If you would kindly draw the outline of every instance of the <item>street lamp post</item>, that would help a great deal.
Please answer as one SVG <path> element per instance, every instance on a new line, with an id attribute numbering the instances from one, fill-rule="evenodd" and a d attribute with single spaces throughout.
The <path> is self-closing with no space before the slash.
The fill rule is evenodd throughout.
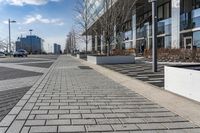
<path id="1" fill-rule="evenodd" d="M 31 55 L 33 53 L 32 40 L 32 33 L 33 29 L 29 29 L 30 35 L 31 47 Z"/>
<path id="2" fill-rule="evenodd" d="M 157 0 L 150 0 L 148 1 L 152 3 L 152 70 L 153 72 L 157 72 Z"/>
<path id="3" fill-rule="evenodd" d="M 11 23 L 16 23 L 16 21 L 8 19 L 8 23 L 9 33 L 9 52 L 11 52 L 11 25 L 10 27 Z M 8 53 L 8 48 L 7 51 Z"/>

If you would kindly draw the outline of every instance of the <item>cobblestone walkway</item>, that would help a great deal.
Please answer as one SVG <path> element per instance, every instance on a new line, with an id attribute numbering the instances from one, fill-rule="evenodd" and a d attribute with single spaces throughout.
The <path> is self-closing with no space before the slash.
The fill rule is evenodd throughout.
<path id="1" fill-rule="evenodd" d="M 0 123 L 0 132 L 15 133 L 21 132 L 24 133 L 40 133 L 44 132 L 53 133 L 57 132 L 64 133 L 71 132 L 113 132 L 128 133 L 132 132 L 151 133 L 194 133 L 192 132 L 200 133 L 200 128 L 177 115 L 134 92 L 118 84 L 93 70 L 86 67 L 82 67 L 82 64 L 70 57 L 60 56 L 58 60 L 53 64 L 51 68 L 28 92 L 11 111 Z"/>

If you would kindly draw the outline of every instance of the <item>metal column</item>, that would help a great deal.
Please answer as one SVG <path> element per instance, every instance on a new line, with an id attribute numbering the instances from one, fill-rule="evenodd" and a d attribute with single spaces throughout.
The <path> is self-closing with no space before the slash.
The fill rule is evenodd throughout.
<path id="1" fill-rule="evenodd" d="M 152 70 L 153 72 L 157 72 L 157 0 L 151 0 L 152 4 Z"/>
<path id="2" fill-rule="evenodd" d="M 8 52 L 8 48 L 9 48 L 9 52 L 11 52 L 11 33 L 10 24 L 11 22 L 9 18 L 8 22 L 9 34 L 9 45 L 7 49 L 7 53 Z"/>

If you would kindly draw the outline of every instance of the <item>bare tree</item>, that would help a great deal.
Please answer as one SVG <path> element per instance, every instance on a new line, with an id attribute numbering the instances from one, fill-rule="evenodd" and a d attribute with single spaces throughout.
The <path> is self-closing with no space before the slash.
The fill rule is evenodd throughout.
<path id="1" fill-rule="evenodd" d="M 76 29 L 80 29 L 79 30 L 76 35 L 76 37 L 80 38 L 83 35 L 80 35 L 80 33 L 84 35 L 85 36 L 85 40 L 86 48 L 85 50 L 87 55 L 88 50 L 88 46 L 89 38 L 88 32 L 90 21 L 91 15 L 88 10 L 89 0 L 77 0 L 77 2 L 75 8 L 75 13 L 76 17 L 75 15 L 76 20 L 75 20 L 78 25 L 77 27 L 79 27 Z"/>
<path id="2" fill-rule="evenodd" d="M 93 30 L 96 30 L 97 33 L 105 35 L 104 36 L 104 40 L 107 48 L 106 47 L 106 52 L 108 56 L 110 55 L 111 45 L 116 38 L 113 36 L 116 29 L 118 31 L 124 32 L 124 24 L 129 20 L 131 20 L 132 10 L 135 9 L 136 0 L 102 0 L 103 7 L 102 12 L 103 10 L 103 15 L 101 14 L 96 14 L 96 16 L 95 20 L 97 20 L 95 27 Z M 116 28 L 114 31 L 114 25 Z"/>
<path id="3" fill-rule="evenodd" d="M 136 8 L 136 4 L 137 0 L 99 0 L 103 6 L 101 11 L 96 11 L 91 14 L 90 10 L 94 11 L 96 7 L 94 5 L 93 9 L 89 9 L 92 7 L 89 7 L 91 0 L 77 0 L 77 4 L 75 10 L 77 14 L 76 15 L 76 21 L 77 23 L 80 27 L 84 33 L 85 37 L 86 49 L 86 53 L 88 49 L 88 35 L 89 31 L 94 33 L 97 35 L 103 35 L 104 40 L 100 40 L 106 45 L 106 52 L 108 56 L 110 55 L 111 45 L 114 41 L 115 40 L 120 40 L 120 35 L 113 37 L 115 36 L 113 36 L 115 32 L 124 32 L 125 30 L 125 25 L 127 21 L 131 21 L 131 17 L 133 12 L 133 10 L 137 10 L 137 9 L 142 7 L 140 6 Z M 91 25 L 92 22 L 95 22 L 92 26 Z M 115 25 L 116 29 L 114 31 L 114 27 Z M 114 43 L 121 43 L 118 41 Z"/>
<path id="4" fill-rule="evenodd" d="M 75 54 L 73 53 L 77 50 L 76 45 L 76 41 L 74 29 L 73 29 L 68 33 L 67 37 L 66 44 L 65 48 L 66 47 L 65 49 L 67 50 L 67 53 Z"/>
<path id="5" fill-rule="evenodd" d="M 7 51 L 8 47 L 8 43 L 7 39 L 4 39 L 0 40 L 0 50 L 3 51 Z"/>

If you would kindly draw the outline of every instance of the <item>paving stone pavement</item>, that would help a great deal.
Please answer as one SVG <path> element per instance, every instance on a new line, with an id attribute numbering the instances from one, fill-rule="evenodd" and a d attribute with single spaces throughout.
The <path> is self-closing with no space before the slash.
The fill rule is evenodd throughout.
<path id="1" fill-rule="evenodd" d="M 18 102 L 35 83 L 51 65 L 55 60 L 57 56 L 51 55 L 52 59 L 46 56 L 40 55 L 36 55 L 37 58 L 0 58 L 1 65 L 0 70 L 0 117 L 0 121 L 5 117 Z M 28 66 L 23 66 L 24 64 Z M 29 66 L 30 63 L 30 68 Z"/>
<path id="2" fill-rule="evenodd" d="M 45 73 L 43 72 L 47 71 L 47 68 L 33 67 L 29 66 L 25 66 L 22 64 L 18 65 L 20 64 L 15 64 L 11 63 L 7 64 L 8 63 L 0 63 L 0 67 L 4 67 L 14 69 L 22 70 L 27 71 L 41 73 Z"/>
<path id="3" fill-rule="evenodd" d="M 38 76 L 43 74 L 41 73 L 30 71 L 22 70 L 22 68 L 13 69 L 13 68 L 4 67 L 0 67 L 0 76 L 1 74 L 0 79 L 1 82 L 3 80 L 14 79 L 27 77 Z"/>
<path id="4" fill-rule="evenodd" d="M 41 77 L 39 76 L 30 76 L 32 77 L 27 77 L 12 79 L 4 80 L 0 80 L 0 94 L 1 92 L 1 91 L 12 90 L 12 89 L 23 88 L 29 86 L 33 86 L 36 81 Z"/>
<path id="5" fill-rule="evenodd" d="M 136 62 L 136 64 L 120 64 L 106 65 L 102 65 L 102 66 L 107 68 L 118 72 L 124 74 L 128 76 L 133 77 L 139 80 L 141 80 L 147 83 L 163 88 L 164 86 L 164 65 L 162 65 L 158 64 L 158 72 L 154 73 L 152 71 L 152 65 L 149 63 L 140 62 Z"/>
<path id="6" fill-rule="evenodd" d="M 10 90 L 2 91 L 0 93 L 0 121 L 2 120 L 7 113 L 9 113 L 12 108 L 16 105 L 17 101 L 19 101 L 31 87 L 23 87 L 14 89 Z"/>
<path id="7" fill-rule="evenodd" d="M 51 61 L 49 60 L 53 61 L 55 60 L 60 56 L 58 55 L 29 55 L 28 57 L 18 58 L 11 58 L 13 57 L 9 58 L 0 58 L 0 63 L 26 63 L 31 62 L 29 63 L 34 62 Z"/>
<path id="8" fill-rule="evenodd" d="M 60 56 L 59 58 L 51 67 L 26 94 L 0 123 L 0 132 L 13 133 L 39 133 L 46 132 L 51 133 L 61 132 L 59 133 L 76 132 L 111 132 L 130 133 L 134 132 L 149 133 L 199 133 L 200 129 L 199 127 L 183 118 L 136 93 L 105 77 L 92 69 L 86 67 L 82 67 L 82 64 L 78 61 L 68 56 Z"/>
<path id="9" fill-rule="evenodd" d="M 37 67 L 48 68 L 54 63 L 52 62 L 41 62 L 39 63 L 30 63 L 22 64 L 20 65 L 30 66 Z"/>
<path id="10" fill-rule="evenodd" d="M 28 58 L 3 58 L 5 59 L 1 59 L 0 62 L 1 63 L 22 63 L 25 62 L 23 63 L 32 62 L 38 62 L 46 60 L 47 59 L 42 59 Z"/>

